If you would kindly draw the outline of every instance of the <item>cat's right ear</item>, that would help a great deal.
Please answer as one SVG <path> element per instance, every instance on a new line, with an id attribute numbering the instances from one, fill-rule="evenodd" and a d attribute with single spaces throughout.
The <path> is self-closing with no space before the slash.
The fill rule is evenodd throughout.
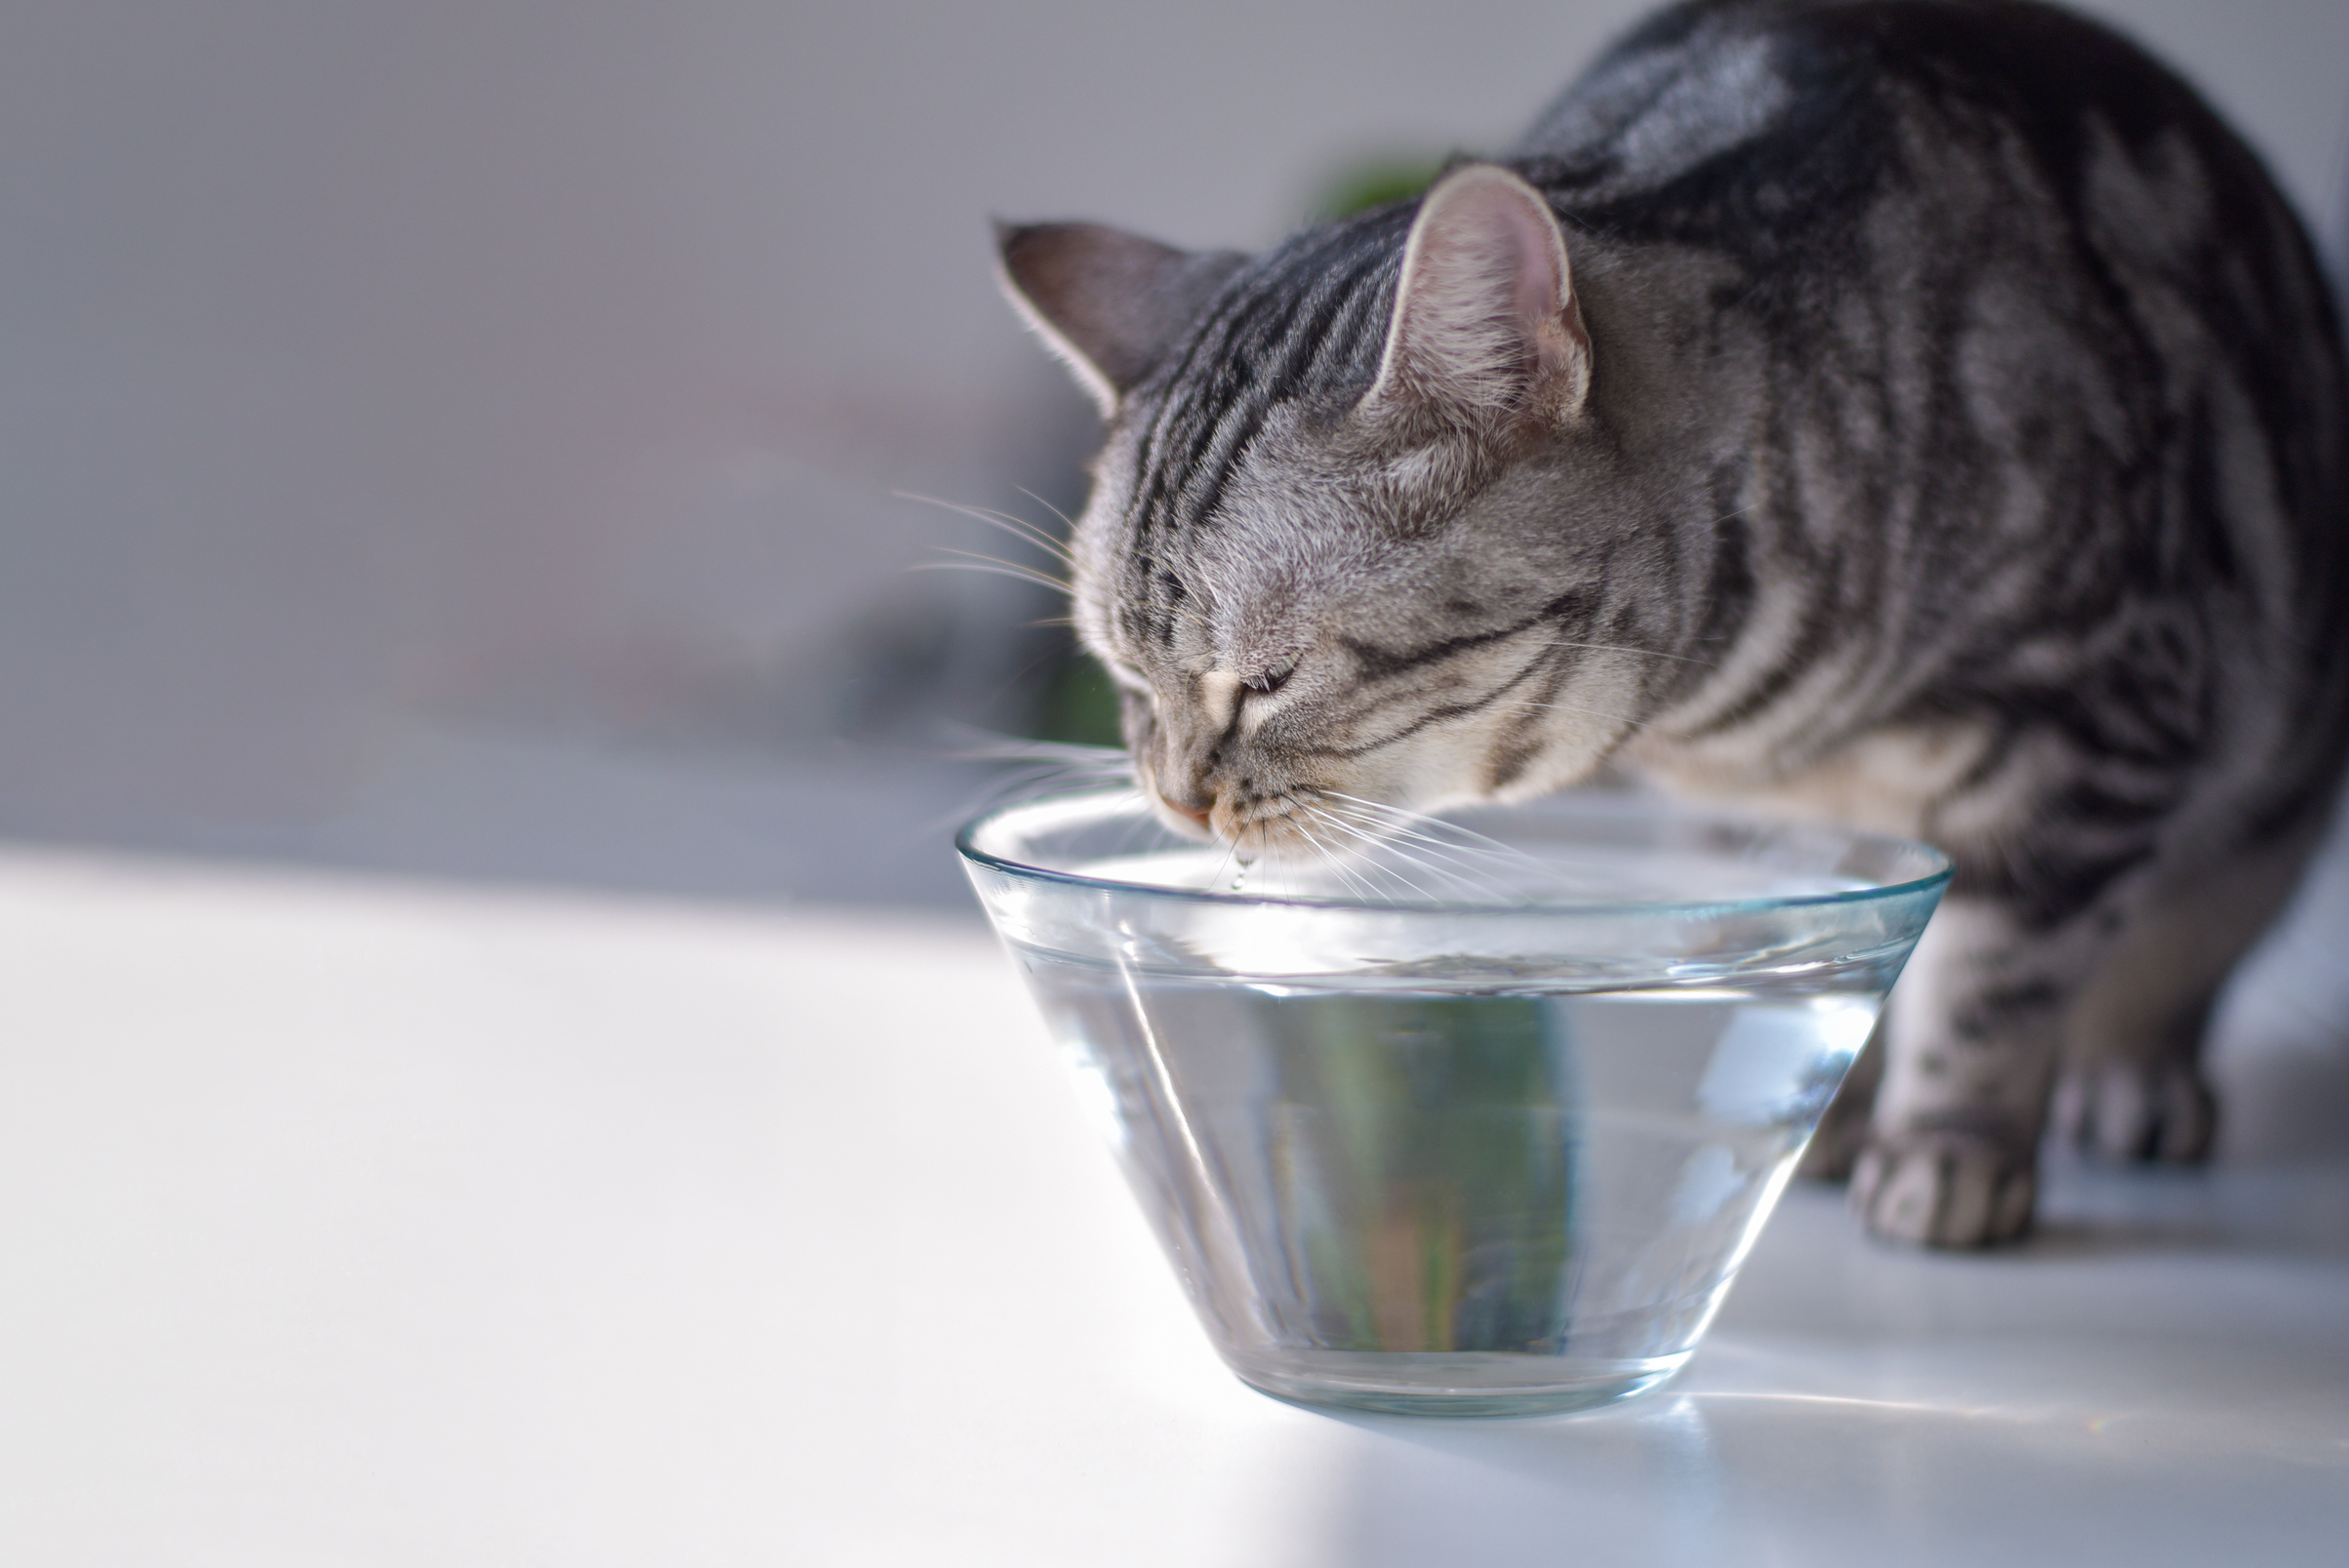
<path id="1" fill-rule="evenodd" d="M 1580 417 L 1592 378 L 1592 347 L 1573 284 L 1562 231 L 1545 197 L 1521 178 L 1497 164 L 1470 164 L 1443 176 L 1424 198 L 1408 237 L 1377 380 L 1361 405 L 1364 414 L 1406 432 L 1442 428 L 1487 431 L 1526 418 L 1560 424 Z"/>
<path id="2" fill-rule="evenodd" d="M 1173 346 L 1216 289 L 1244 259 L 1235 253 L 1190 253 L 1100 224 L 1057 223 L 995 226 L 1001 278 L 1005 292 L 1028 322 L 1069 365 L 1107 418 L 1113 417 L 1123 395 L 1137 385 Z"/>

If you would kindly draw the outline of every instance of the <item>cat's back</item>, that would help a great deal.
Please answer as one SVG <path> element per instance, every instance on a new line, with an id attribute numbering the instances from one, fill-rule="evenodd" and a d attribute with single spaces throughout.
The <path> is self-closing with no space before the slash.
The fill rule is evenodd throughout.
<path id="1" fill-rule="evenodd" d="M 1515 154 L 1568 216 L 1620 238 L 1676 240 L 1721 250 L 1755 265 L 1800 265 L 1806 258 L 1848 262 L 1860 229 L 1881 254 L 1903 222 L 1919 244 L 1990 225 L 2024 251 L 2082 240 L 2134 264 L 2212 279 L 2229 271 L 2306 319 L 2322 318 L 2327 346 L 2337 356 L 2337 334 L 2312 247 L 2258 159 L 2184 81 L 2130 41 L 2098 23 L 2034 0 L 1696 0 L 1662 11 L 1618 42 L 1536 120 Z"/>
<path id="2" fill-rule="evenodd" d="M 2349 572 L 2349 397 L 2332 297 L 2306 234 L 2258 159 L 2183 80 L 2118 32 L 2035 0 L 1696 0 L 1661 12 L 1621 40 L 1539 117 L 1511 161 L 1544 189 L 1569 225 L 1611 242 L 1698 252 L 1728 269 L 1727 299 L 1787 360 L 1833 366 L 1833 343 L 1886 355 L 1906 334 L 1956 352 L 1974 344 L 2030 369 L 2005 378 L 2011 398 L 2086 396 L 2126 411 L 2100 438 L 2114 450 L 2146 455 L 2172 430 L 2178 412 L 2225 382 L 2272 450 L 2285 502 L 2320 580 Z"/>
<path id="3" fill-rule="evenodd" d="M 2136 604 L 2191 625 L 2195 658 L 2246 696 L 2177 722 L 2177 757 L 2249 756 L 2294 801 L 2329 791 L 2349 734 L 2349 386 L 2331 297 L 2305 233 L 2257 158 L 2179 76 L 2098 23 L 2028 0 L 1700 0 L 1663 12 L 1620 42 L 1542 115 L 1511 162 L 1548 195 L 1569 233 L 1619 271 L 1689 277 L 1690 385 L 1719 383 L 1713 424 L 1737 430 L 1749 468 L 1788 487 L 1748 525 L 1773 541 L 1831 542 L 1833 565 L 1787 546 L 1816 579 L 1861 584 L 1816 603 L 1876 605 L 1875 653 L 1852 667 L 1907 669 L 1939 704 L 2025 716 L 2091 686 L 2097 649 Z M 2060 679 L 2017 662 L 2031 638 L 2067 649 Z M 1640 300 L 1616 329 L 1637 332 L 1665 314 Z M 1713 377 L 1721 342 L 1737 345 L 1739 377 Z M 2143 686 L 2144 669 L 2118 658 L 2111 681 Z"/>
<path id="4" fill-rule="evenodd" d="M 1811 197 L 1814 219 L 1862 202 L 1917 153 L 1907 135 L 1925 125 L 1969 143 L 1991 138 L 2085 194 L 2095 159 L 2115 146 L 2139 156 L 2158 141 L 2182 146 L 2205 174 L 2269 188 L 2255 158 L 2181 79 L 2127 39 L 2097 22 L 2036 0 L 1694 0 L 1663 10 L 1620 39 L 1543 112 L 1519 142 L 1517 157 L 1543 163 L 1558 185 L 1603 205 L 1690 196 L 1775 180 L 1785 195 Z"/>

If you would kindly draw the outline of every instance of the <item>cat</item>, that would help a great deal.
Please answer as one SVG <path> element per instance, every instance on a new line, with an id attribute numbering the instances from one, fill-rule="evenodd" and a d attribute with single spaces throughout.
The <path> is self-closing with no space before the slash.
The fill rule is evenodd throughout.
<path id="1" fill-rule="evenodd" d="M 1956 877 L 1812 1162 L 1844 1169 L 1864 1224 L 1880 1235 L 1947 1248 L 1999 1244 L 2027 1230 L 2051 1104 L 2070 1136 L 2117 1155 L 2191 1161 L 2208 1149 L 2215 1110 L 2196 1059 L 2216 990 L 2286 900 L 2326 823 L 2349 744 L 2349 403 L 2334 310 L 2308 240 L 2258 161 L 2179 78 L 2102 26 L 2027 0 L 1696 0 L 1659 13 L 1609 50 L 1501 160 L 1457 162 L 1421 197 L 1308 228 L 1258 256 L 1185 252 L 1094 224 L 1001 227 L 999 265 L 1011 298 L 1098 401 L 1108 431 L 1071 544 L 1075 624 L 1117 683 L 1136 772 L 1170 825 L 1269 855 L 1295 851 L 1333 793 L 1418 810 L 1525 798 L 1621 768 L 1672 789 L 1925 837 L 1950 853 Z"/>

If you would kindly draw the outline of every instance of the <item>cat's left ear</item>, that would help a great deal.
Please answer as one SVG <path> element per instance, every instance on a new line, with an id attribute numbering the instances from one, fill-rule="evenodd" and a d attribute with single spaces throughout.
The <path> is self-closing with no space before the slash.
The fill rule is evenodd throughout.
<path id="1" fill-rule="evenodd" d="M 1581 414 L 1591 382 L 1592 347 L 1573 287 L 1563 235 L 1547 200 L 1520 177 L 1495 164 L 1462 166 L 1441 179 L 1425 197 L 1408 238 L 1378 378 L 1360 409 L 1415 427 L 1431 421 L 1484 432 L 1522 419 L 1568 423 Z"/>
<path id="2" fill-rule="evenodd" d="M 1107 419 L 1114 416 L 1122 396 L 1140 382 L 1172 347 L 1212 295 L 1244 259 L 1233 252 L 1191 253 L 1105 225 L 1070 222 L 1012 225 L 996 223 L 1001 282 L 1018 310 L 1069 365 Z"/>

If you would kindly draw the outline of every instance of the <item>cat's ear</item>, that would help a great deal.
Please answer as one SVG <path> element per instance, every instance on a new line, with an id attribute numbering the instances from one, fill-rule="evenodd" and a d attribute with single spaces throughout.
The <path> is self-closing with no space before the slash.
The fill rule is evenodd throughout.
<path id="1" fill-rule="evenodd" d="M 1484 431 L 1525 419 L 1567 423 L 1581 412 L 1591 380 L 1592 346 L 1574 292 L 1563 235 L 1547 200 L 1525 181 L 1504 168 L 1488 164 L 1464 166 L 1443 177 L 1426 195 L 1409 234 L 1377 381 L 1361 406 L 1365 413 L 1417 428 L 1431 422 Z"/>
<path id="2" fill-rule="evenodd" d="M 1170 348 L 1215 290 L 1244 259 L 1235 253 L 1189 253 L 1116 229 L 1089 223 L 996 224 L 1001 280 L 1017 309 L 1070 366 L 1109 419 L 1122 395 L 1140 382 Z"/>

